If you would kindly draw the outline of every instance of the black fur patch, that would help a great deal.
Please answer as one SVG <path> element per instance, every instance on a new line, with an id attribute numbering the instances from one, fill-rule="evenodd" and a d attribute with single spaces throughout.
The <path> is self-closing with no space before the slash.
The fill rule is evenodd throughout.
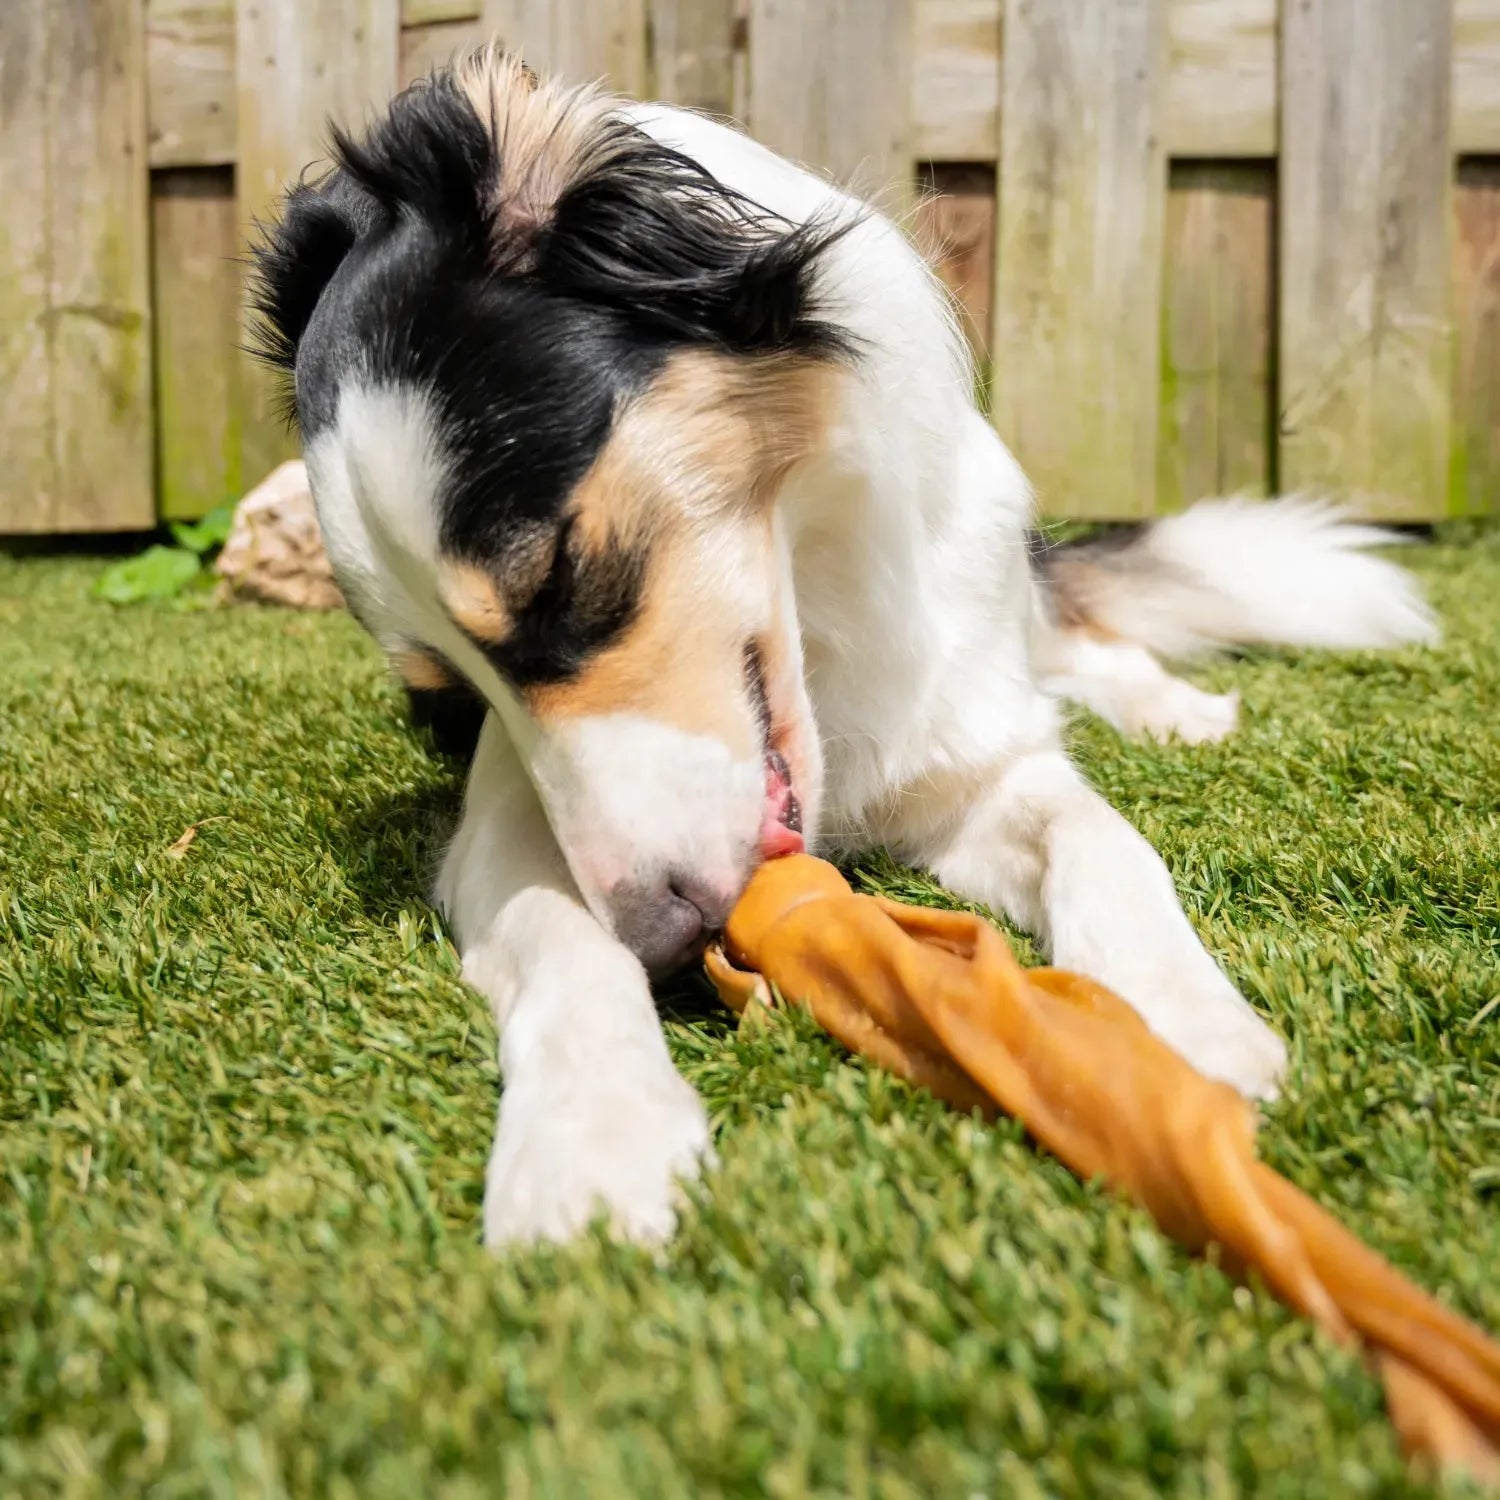
<path id="1" fill-rule="evenodd" d="M 839 357 L 854 352 L 849 334 L 816 315 L 809 283 L 818 256 L 852 227 L 850 223 L 790 225 L 717 181 L 690 159 L 623 124 L 613 127 L 622 149 L 605 155 L 606 166 L 564 192 L 539 244 L 537 274 L 547 285 L 566 295 L 613 304 L 675 340 L 741 353 L 792 351 L 812 356 Z"/>
<path id="2" fill-rule="evenodd" d="M 336 171 L 320 183 L 298 185 L 255 253 L 253 300 L 260 314 L 259 352 L 294 377 L 296 420 L 309 440 L 335 419 L 340 392 L 351 381 L 416 388 L 433 404 L 449 476 L 439 528 L 444 552 L 502 575 L 507 551 L 546 529 L 559 537 L 552 569 L 493 657 L 517 686 L 566 678 L 628 625 L 637 607 L 646 559 L 634 553 L 586 554 L 573 544 L 565 523 L 568 498 L 607 440 L 619 407 L 648 386 L 674 349 L 711 346 L 752 358 L 771 351 L 834 359 L 850 352 L 850 339 L 815 313 L 810 286 L 817 258 L 841 230 L 792 226 L 769 215 L 621 120 L 610 122 L 578 180 L 566 189 L 525 257 L 497 253 L 493 205 L 503 166 L 497 144 L 449 73 L 441 73 L 401 95 L 362 141 L 335 136 Z"/>
<path id="3" fill-rule="evenodd" d="M 564 521 L 558 529 L 553 564 L 546 578 L 531 599 L 513 613 L 513 628 L 502 644 L 485 648 L 499 670 L 520 688 L 566 679 L 578 672 L 592 655 L 615 639 L 635 617 L 644 586 L 647 556 L 637 548 L 618 546 L 600 554 L 582 549 L 571 521 Z"/>
<path id="4" fill-rule="evenodd" d="M 414 726 L 430 735 L 433 747 L 440 755 L 466 763 L 472 761 L 487 708 L 483 700 L 469 685 L 460 683 L 449 687 L 430 689 L 407 689 L 409 718 Z"/>

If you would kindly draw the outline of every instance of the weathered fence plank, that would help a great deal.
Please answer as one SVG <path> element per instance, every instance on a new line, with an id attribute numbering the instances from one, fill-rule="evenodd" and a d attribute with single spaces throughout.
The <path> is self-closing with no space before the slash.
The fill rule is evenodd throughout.
<path id="1" fill-rule="evenodd" d="M 719 115 L 730 115 L 736 106 L 734 57 L 736 21 L 734 0 L 648 0 L 650 48 L 650 93 L 656 98 Z"/>
<path id="2" fill-rule="evenodd" d="M 46 62 L 50 31 L 45 0 L 0 7 L 0 133 L 6 145 L 0 152 L 0 202 L 8 206 L 0 225 L 0 390 L 4 390 L 5 462 L 0 468 L 0 534 L 51 530 L 58 489 L 53 443 L 49 247 L 52 226 L 47 211 L 51 126 Z"/>
<path id="3" fill-rule="evenodd" d="M 519 51 L 537 70 L 557 72 L 578 83 L 604 79 L 613 90 L 643 96 L 647 86 L 646 0 L 486 0 L 481 14 L 484 33 L 498 36 L 510 50 Z"/>
<path id="4" fill-rule="evenodd" d="M 0 187 L 0 387 L 5 390 L 6 463 L 0 467 L 0 532 L 110 530 L 149 525 L 153 516 L 144 21 L 140 0 L 76 0 L 64 7 L 47 0 L 11 0 L 0 8 Z"/>
<path id="5" fill-rule="evenodd" d="M 1280 316 L 1281 402 L 1279 476 L 1282 487 L 1331 487 L 1357 494 L 1370 512 L 1391 516 L 1440 515 L 1446 507 L 1452 349 L 1449 323 L 1451 136 L 1451 7 L 1398 0 L 1290 0 L 1283 17 Z"/>
<path id="6" fill-rule="evenodd" d="M 748 126 L 756 138 L 793 159 L 813 165 L 866 194 L 878 194 L 883 202 L 900 207 L 911 193 L 911 63 L 913 28 L 911 0 L 750 0 Z"/>
<path id="7" fill-rule="evenodd" d="M 198 517 L 218 505 L 233 502 L 242 491 L 237 389 L 240 291 L 236 210 L 232 171 L 222 168 L 185 168 L 156 173 L 152 197 L 158 508 L 164 519 Z"/>
<path id="8" fill-rule="evenodd" d="M 913 0 L 914 20 L 913 104 L 912 140 L 914 153 L 921 159 L 940 161 L 993 160 L 999 138 L 1000 79 L 1003 36 L 1004 0 Z"/>
<path id="9" fill-rule="evenodd" d="M 75 0 L 67 7 L 52 6 L 52 157 L 50 174 L 53 404 L 59 492 L 54 514 L 60 531 L 147 525 L 152 512 L 149 238 L 144 22 L 140 0 Z"/>
<path id="10" fill-rule="evenodd" d="M 398 73 L 399 12 L 397 0 L 237 0 L 237 195 L 241 230 L 272 211 L 285 185 L 325 156 L 329 118 L 357 128 L 395 90 Z M 276 410 L 273 382 L 259 366 L 246 359 L 240 369 L 242 475 L 253 484 L 294 449 Z"/>
<path id="11" fill-rule="evenodd" d="M 150 162 L 153 167 L 229 164 L 235 156 L 234 0 L 146 0 Z"/>
<path id="12" fill-rule="evenodd" d="M 1272 289 L 1274 284 L 1274 173 L 1269 164 L 1250 162 L 1186 162 L 1173 167 L 1166 209 L 1164 301 L 1162 324 L 1162 399 L 1158 454 L 1157 510 L 1170 512 L 1206 496 L 1242 491 L 1263 493 L 1269 488 L 1274 422 L 1274 395 L 1271 356 Z"/>
<path id="13" fill-rule="evenodd" d="M 1500 153 L 1500 0 L 1452 0 L 1454 61 L 1453 78 L 1453 149 L 1460 153 Z"/>
<path id="14" fill-rule="evenodd" d="M 1453 293 L 1457 343 L 1455 367 L 1452 484 L 1449 507 L 1458 514 L 1493 513 L 1500 505 L 1500 162 L 1478 161 L 1461 163 L 1455 190 L 1455 223 Z"/>
<path id="15" fill-rule="evenodd" d="M 1275 172 L 1270 162 L 1186 162 L 1173 166 L 1167 194 L 1162 319 L 1162 376 L 1156 508 L 1166 512 L 1214 493 L 1264 492 L 1270 485 L 1275 416 L 1272 340 L 1274 269 Z M 915 238 L 957 301 L 977 359 L 987 363 L 992 318 L 996 192 L 995 173 L 980 164 L 928 164 L 921 176 L 923 194 L 915 213 Z"/>
<path id="16" fill-rule="evenodd" d="M 1162 250 L 1166 171 L 1159 125 L 1166 36 L 1163 0 L 1117 0 L 1105 7 L 1088 0 L 1007 0 L 995 332 L 991 343 L 994 419 L 1036 484 L 1043 509 L 1083 516 L 1132 516 L 1151 512 L 1155 485 Z"/>
<path id="17" fill-rule="evenodd" d="M 1272 156 L 1276 151 L 1278 0 L 1171 0 L 1168 9 L 1168 66 L 1164 113 L 1168 153 L 1179 156 L 1218 157 Z"/>
<path id="18" fill-rule="evenodd" d="M 481 41 L 485 35 L 476 17 L 403 27 L 400 40 L 399 83 L 402 87 L 450 64 L 459 53 Z"/>

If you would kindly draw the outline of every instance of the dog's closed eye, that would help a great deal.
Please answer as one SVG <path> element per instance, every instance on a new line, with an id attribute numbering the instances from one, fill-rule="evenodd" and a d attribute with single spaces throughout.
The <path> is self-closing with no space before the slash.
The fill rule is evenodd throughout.
<path id="1" fill-rule="evenodd" d="M 519 530 L 507 546 L 499 565 L 500 585 L 512 610 L 518 613 L 530 607 L 566 563 L 572 528 L 571 519 L 559 525 L 544 523 Z"/>
<path id="2" fill-rule="evenodd" d="M 475 641 L 492 646 L 503 644 L 512 634 L 520 615 L 565 602 L 566 580 L 572 569 L 568 553 L 570 524 L 539 524 L 517 532 L 496 561 L 448 561 L 443 567 L 439 584 L 440 598 L 450 617 Z"/>

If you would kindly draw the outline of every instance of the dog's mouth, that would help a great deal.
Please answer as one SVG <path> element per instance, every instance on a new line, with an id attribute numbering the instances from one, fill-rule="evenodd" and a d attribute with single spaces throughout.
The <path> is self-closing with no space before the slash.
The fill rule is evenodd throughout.
<path id="1" fill-rule="evenodd" d="M 802 812 L 792 781 L 789 765 L 781 752 L 767 745 L 764 762 L 765 792 L 762 808 L 760 839 L 760 850 L 763 860 L 804 851 Z"/>
<path id="2" fill-rule="evenodd" d="M 753 643 L 745 648 L 746 676 L 762 733 L 763 747 L 764 793 L 761 811 L 760 854 L 763 860 L 803 851 L 805 846 L 801 806 L 794 787 L 790 765 L 776 743 L 781 736 L 771 711 L 761 650 Z"/>

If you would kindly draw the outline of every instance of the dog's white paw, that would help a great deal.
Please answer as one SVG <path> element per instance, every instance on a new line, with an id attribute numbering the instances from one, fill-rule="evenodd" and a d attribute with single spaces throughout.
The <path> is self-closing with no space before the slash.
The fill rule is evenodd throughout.
<path id="1" fill-rule="evenodd" d="M 497 1135 L 487 1171 L 484 1210 L 484 1241 L 492 1247 L 543 1240 L 561 1242 L 574 1237 L 602 1212 L 617 1235 L 648 1244 L 668 1238 L 675 1229 L 681 1182 L 697 1176 L 710 1152 L 707 1117 L 699 1097 L 666 1063 L 647 1080 L 603 1075 L 580 1079 L 571 1093 L 529 1091 L 524 1084 L 503 1094 Z"/>
<path id="2" fill-rule="evenodd" d="M 1225 1007 L 1201 1018 L 1202 1024 L 1176 1027 L 1162 1038 L 1205 1075 L 1228 1083 L 1248 1098 L 1267 1100 L 1275 1098 L 1288 1061 L 1285 1041 L 1241 1001 L 1242 1009 Z"/>
<path id="3" fill-rule="evenodd" d="M 1153 1032 L 1205 1075 L 1228 1083 L 1248 1098 L 1273 1099 L 1288 1061 L 1285 1042 L 1252 1008 L 1207 953 L 1201 950 L 1179 954 L 1177 963 L 1134 965 L 1110 975 L 1111 964 L 1097 964 L 1092 972 L 1137 1010 Z"/>
<path id="4" fill-rule="evenodd" d="M 1221 695 L 1209 694 L 1180 679 L 1170 679 L 1144 705 L 1136 716 L 1135 730 L 1163 742 L 1176 739 L 1188 744 L 1201 744 L 1221 741 L 1234 731 L 1238 721 L 1240 700 L 1237 692 Z"/>

